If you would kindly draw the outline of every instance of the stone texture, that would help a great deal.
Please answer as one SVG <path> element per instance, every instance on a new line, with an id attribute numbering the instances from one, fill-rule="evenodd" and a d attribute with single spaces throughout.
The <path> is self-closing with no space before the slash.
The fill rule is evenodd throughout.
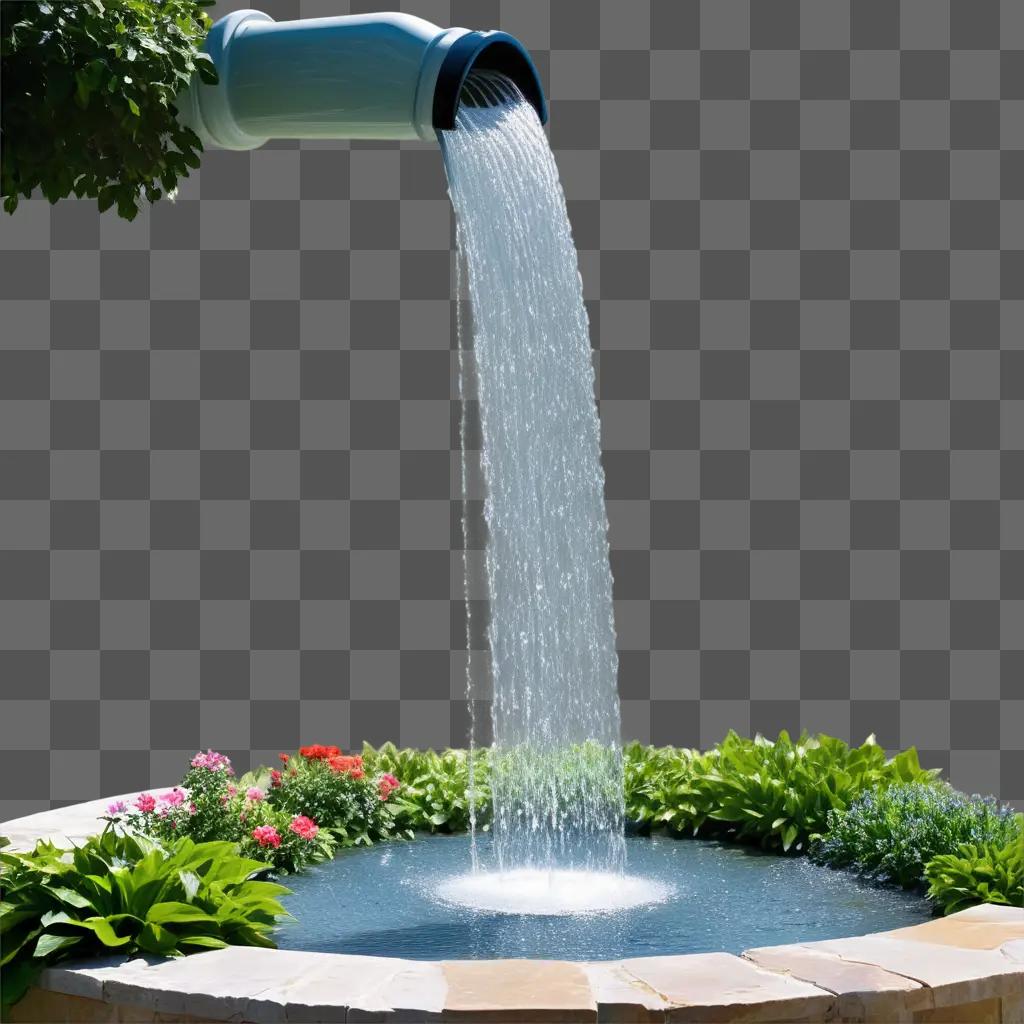
<path id="1" fill-rule="evenodd" d="M 445 961 L 442 966 L 448 986 L 444 1020 L 532 1022 L 549 1021 L 563 1023 L 597 1021 L 596 1007 L 585 972 L 579 964 L 553 961 L 529 960 L 505 960 L 501 961 Z"/>
<path id="2" fill-rule="evenodd" d="M 989 905 L 970 909 L 960 913 L 906 928 L 880 933 L 890 938 L 968 949 L 983 950 L 995 949 L 1013 940 L 1024 940 L 1024 908 L 1001 908 Z M 1006 912 L 997 914 L 991 912 L 997 910 Z"/>
<path id="3" fill-rule="evenodd" d="M 37 988 L 30 991 L 12 1010 L 9 1019 L 12 1024 L 219 1024 L 220 1018 L 216 1020 L 183 1014 L 166 1015 L 151 1009 L 140 1007 L 123 1006 L 59 992 L 47 991 Z"/>
<path id="4" fill-rule="evenodd" d="M 1002 1024 L 1002 1009 L 1000 999 L 993 998 L 966 1004 L 938 1007 L 916 1013 L 913 1018 L 914 1024 Z"/>
<path id="5" fill-rule="evenodd" d="M 1024 971 L 998 949 L 982 950 L 896 938 L 881 934 L 807 944 L 809 948 L 835 954 L 845 960 L 874 965 L 917 981 L 930 989 L 934 1006 L 938 1007 L 977 1002 L 987 999 L 1012 995 L 1024 990 Z"/>
<path id="6" fill-rule="evenodd" d="M 747 960 L 725 953 L 711 953 L 686 956 L 647 957 L 621 961 L 622 965 L 630 974 L 673 1005 L 665 1019 L 675 1022 L 761 1022 L 774 1021 L 815 1022 L 825 1020 L 833 1010 L 836 1000 L 834 995 L 814 986 L 762 968 Z"/>
<path id="7" fill-rule="evenodd" d="M 665 1015 L 671 1004 L 658 993 L 652 990 L 637 978 L 629 973 L 621 963 L 612 961 L 580 964 L 587 977 L 592 996 L 596 1004 L 598 1021 L 602 1024 L 614 1022 L 659 1022 L 665 1020 Z"/>
<path id="8" fill-rule="evenodd" d="M 1020 995 L 1015 997 L 1004 997 L 1002 1001 L 1002 1024 L 1024 1024 L 1024 995 Z"/>
<path id="9" fill-rule="evenodd" d="M 798 945 L 750 949 L 742 955 L 765 969 L 785 974 L 833 993 L 837 996 L 836 1017 L 844 1021 L 876 1020 L 881 1021 L 908 1019 L 911 1011 L 931 1006 L 931 991 L 918 982 L 873 965 L 845 960 L 837 955 Z"/>

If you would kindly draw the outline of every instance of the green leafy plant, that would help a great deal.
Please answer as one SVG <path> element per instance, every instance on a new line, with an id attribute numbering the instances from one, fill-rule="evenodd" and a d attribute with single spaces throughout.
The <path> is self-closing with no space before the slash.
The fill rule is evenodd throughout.
<path id="1" fill-rule="evenodd" d="M 925 876 L 929 884 L 928 895 L 947 915 L 979 903 L 990 903 L 1024 908 L 1024 836 L 1005 845 L 995 843 L 965 844 L 955 852 L 937 855 L 925 867 Z"/>
<path id="2" fill-rule="evenodd" d="M 391 800 L 392 811 L 399 828 L 431 832 L 462 832 L 470 828 L 471 804 L 475 806 L 477 825 L 485 829 L 490 818 L 489 752 L 483 748 L 472 752 L 472 794 L 470 784 L 470 753 L 464 750 L 400 750 L 389 742 L 378 749 L 366 744 L 363 749 L 363 761 L 372 773 L 388 772 L 401 782 L 401 788 Z"/>
<path id="3" fill-rule="evenodd" d="M 921 768 L 913 747 L 890 759 L 872 736 L 855 748 L 834 737 L 803 735 L 795 741 L 783 730 L 774 742 L 760 735 L 748 740 L 731 731 L 720 744 L 706 754 L 672 750 L 648 754 L 643 747 L 631 746 L 627 751 L 627 813 L 645 827 L 664 826 L 674 831 L 724 833 L 731 838 L 773 848 L 803 850 L 808 842 L 819 839 L 826 831 L 829 811 L 844 810 L 862 793 L 900 782 L 926 782 L 937 773 Z M 641 764 L 648 756 L 652 761 L 650 768 Z"/>
<path id="4" fill-rule="evenodd" d="M 713 808 L 711 793 L 699 787 L 695 781 L 711 770 L 714 760 L 713 752 L 703 753 L 692 749 L 668 747 L 657 748 L 634 742 L 624 748 L 624 778 L 627 821 L 642 831 L 663 828 L 676 833 L 697 832 L 707 821 Z"/>
<path id="5" fill-rule="evenodd" d="M 7 0 L 0 4 L 0 52 L 2 59 L 2 112 L 4 141 L 0 185 L 6 211 L 13 214 L 20 199 L 39 189 L 51 203 L 68 196 L 96 198 L 101 212 L 115 205 L 120 216 L 133 220 L 143 198 L 152 202 L 176 189 L 177 181 L 199 165 L 200 139 L 177 120 L 176 98 L 196 74 L 203 82 L 216 82 L 215 66 L 199 49 L 211 23 L 202 9 L 214 0 L 77 0 L 73 3 Z"/>
<path id="6" fill-rule="evenodd" d="M 923 882 L 926 864 L 937 855 L 954 853 L 964 844 L 1005 846 L 1021 833 L 1021 818 L 1008 806 L 1002 806 L 992 798 L 970 797 L 945 784 L 909 783 L 863 794 L 844 811 L 829 811 L 827 833 L 810 851 L 813 860 L 835 867 L 849 868 L 886 882 L 910 888 Z"/>
<path id="7" fill-rule="evenodd" d="M 175 956 L 233 945 L 275 946 L 268 934 L 278 918 L 285 913 L 277 898 L 288 891 L 280 885 L 253 877 L 270 868 L 266 862 L 241 857 L 232 842 L 195 843 L 186 837 L 168 845 L 140 836 L 120 834 L 110 826 L 102 834 L 92 837 L 69 853 L 42 841 L 29 853 L 0 852 L 0 966 L 3 972 L 3 1001 L 5 1009 L 21 997 L 43 968 L 69 956 L 146 953 Z"/>

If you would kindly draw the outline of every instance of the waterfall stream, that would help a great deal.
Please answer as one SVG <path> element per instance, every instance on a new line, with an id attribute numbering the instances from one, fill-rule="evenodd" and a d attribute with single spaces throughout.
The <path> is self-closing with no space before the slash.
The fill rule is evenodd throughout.
<path id="1" fill-rule="evenodd" d="M 557 168 L 537 114 L 507 79 L 484 73 L 469 78 L 454 131 L 440 133 L 472 315 L 471 354 L 460 352 L 464 399 L 470 373 L 480 409 L 484 502 L 493 731 L 490 771 L 494 807 L 492 844 L 498 872 L 529 868 L 622 872 L 625 862 L 622 767 L 612 586 L 591 347 L 576 254 Z"/>

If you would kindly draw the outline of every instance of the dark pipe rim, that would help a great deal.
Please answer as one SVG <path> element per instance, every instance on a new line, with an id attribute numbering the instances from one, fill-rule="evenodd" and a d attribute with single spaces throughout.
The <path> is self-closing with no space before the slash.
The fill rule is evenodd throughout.
<path id="1" fill-rule="evenodd" d="M 435 130 L 451 130 L 455 128 L 462 89 L 467 76 L 474 67 L 501 72 L 514 81 L 527 101 L 534 107 L 542 124 L 547 124 L 548 109 L 537 70 L 528 52 L 516 38 L 507 33 L 499 31 L 472 31 L 458 38 L 449 49 L 438 72 L 433 101 L 432 123 Z"/>

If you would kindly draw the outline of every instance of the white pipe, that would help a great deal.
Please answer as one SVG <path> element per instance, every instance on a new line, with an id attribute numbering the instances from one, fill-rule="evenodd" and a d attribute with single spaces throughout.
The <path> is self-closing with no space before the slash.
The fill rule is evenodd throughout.
<path id="1" fill-rule="evenodd" d="M 512 77 L 546 122 L 546 105 L 535 67 L 523 45 L 505 33 L 440 28 L 411 14 L 387 13 L 277 22 L 259 11 L 245 10 L 229 14 L 212 27 L 204 47 L 218 69 L 219 83 L 210 87 L 195 80 L 179 101 L 180 116 L 201 138 L 205 146 L 250 150 L 272 138 L 435 139 L 437 131 L 453 127 L 463 82 L 472 67 L 496 69 Z"/>

